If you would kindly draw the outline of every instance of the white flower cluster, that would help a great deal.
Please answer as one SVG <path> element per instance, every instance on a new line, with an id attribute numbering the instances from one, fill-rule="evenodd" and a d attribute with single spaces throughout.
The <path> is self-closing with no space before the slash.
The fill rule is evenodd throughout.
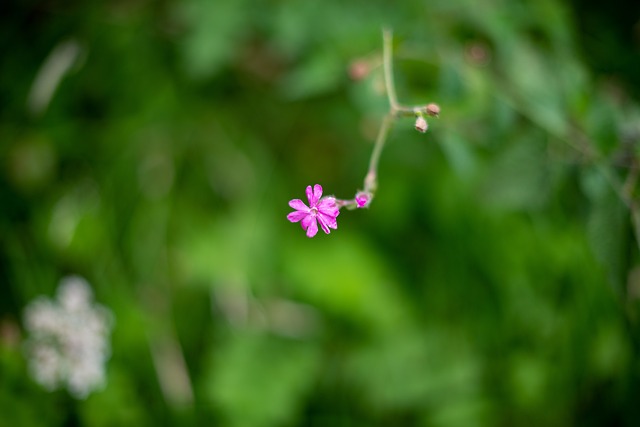
<path id="1" fill-rule="evenodd" d="M 111 312 L 101 305 L 92 303 L 92 290 L 86 280 L 78 276 L 68 276 L 61 280 L 57 293 L 57 300 L 39 297 L 33 301 L 25 308 L 24 319 L 26 328 L 30 336 L 26 344 L 26 351 L 29 361 L 30 370 L 35 380 L 48 390 L 54 390 L 65 386 L 73 397 L 80 399 L 86 398 L 91 392 L 104 386 L 106 381 L 105 364 L 110 355 L 109 337 L 113 323 Z"/>

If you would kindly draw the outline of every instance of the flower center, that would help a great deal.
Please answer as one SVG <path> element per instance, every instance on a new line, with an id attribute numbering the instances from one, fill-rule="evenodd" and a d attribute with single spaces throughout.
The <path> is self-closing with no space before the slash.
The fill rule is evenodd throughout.
<path id="1" fill-rule="evenodd" d="M 316 216 L 318 212 L 318 209 L 316 207 L 312 207 L 311 209 L 310 207 L 310 213 L 314 216 Z"/>

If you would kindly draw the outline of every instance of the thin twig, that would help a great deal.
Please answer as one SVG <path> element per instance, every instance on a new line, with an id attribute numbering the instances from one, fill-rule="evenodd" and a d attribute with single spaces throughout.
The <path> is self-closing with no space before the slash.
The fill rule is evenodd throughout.
<path id="1" fill-rule="evenodd" d="M 392 61 L 393 60 L 392 53 L 393 46 L 392 45 L 392 30 L 384 28 L 383 31 L 383 64 L 385 87 L 390 106 L 392 111 L 395 112 L 399 107 L 395 90 L 394 81 Z"/>
<path id="2" fill-rule="evenodd" d="M 370 192 L 375 192 L 377 185 L 377 170 L 380 156 L 387 138 L 388 132 L 394 116 L 390 113 L 384 116 L 384 118 L 378 133 L 372 154 L 370 159 L 368 172 L 365 181 L 365 191 Z"/>

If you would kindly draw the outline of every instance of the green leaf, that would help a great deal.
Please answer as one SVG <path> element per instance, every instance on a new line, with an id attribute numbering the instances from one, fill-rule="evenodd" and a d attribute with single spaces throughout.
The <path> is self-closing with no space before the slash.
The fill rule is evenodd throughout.
<path id="1" fill-rule="evenodd" d="M 320 94 L 336 88 L 344 75 L 345 71 L 345 65 L 339 56 L 334 51 L 325 51 L 314 54 L 305 62 L 293 70 L 283 81 L 283 91 L 290 99 L 297 99 Z"/>
<path id="2" fill-rule="evenodd" d="M 366 242 L 353 239 L 337 239 L 332 236 L 317 235 L 313 240 L 302 236 L 299 244 L 290 246 L 285 256 L 287 273 L 295 287 L 294 292 L 302 299 L 328 312 L 361 325 L 377 333 L 391 333 L 403 326 L 407 316 L 403 311 L 405 301 L 397 290 L 397 279 L 390 274 L 383 259 L 378 259 L 370 246 Z M 303 234 L 297 226 L 296 233 Z"/>
<path id="3" fill-rule="evenodd" d="M 596 258 L 604 267 L 610 281 L 618 291 L 621 291 L 625 281 L 625 241 L 628 230 L 627 211 L 622 201 L 612 188 L 610 180 L 614 176 L 612 171 L 606 165 L 585 171 L 582 181 L 583 188 L 591 203 L 587 226 L 587 230 L 589 241 Z"/>
<path id="4" fill-rule="evenodd" d="M 209 77 L 227 63 L 234 55 L 243 36 L 249 16 L 246 12 L 246 2 L 241 0 L 208 1 L 204 0 L 191 0 L 183 5 L 180 12 L 187 27 L 187 33 L 182 40 L 183 54 L 186 69 L 192 77 L 197 78 Z"/>
<path id="5" fill-rule="evenodd" d="M 479 397 L 479 366 L 468 345 L 453 337 L 449 337 L 434 325 L 427 330 L 417 331 L 399 331 L 394 335 L 366 346 L 355 352 L 349 362 L 349 374 L 360 387 L 367 401 L 375 411 L 400 411 L 407 408 L 437 403 L 446 406 L 464 401 L 474 400 Z"/>
<path id="6" fill-rule="evenodd" d="M 497 208 L 511 210 L 540 208 L 547 199 L 551 186 L 548 161 L 544 150 L 544 146 L 541 142 L 542 137 L 540 133 L 535 132 L 522 134 L 501 151 L 494 162 L 489 165 L 488 176 L 481 185 L 481 196 L 484 201 Z"/>
<path id="7" fill-rule="evenodd" d="M 477 166 L 476 158 L 467 141 L 458 133 L 453 131 L 444 133 L 440 139 L 440 145 L 447 159 L 458 176 L 468 180 L 473 176 L 476 170 Z"/>
<path id="8" fill-rule="evenodd" d="M 222 412 L 225 419 L 224 425 L 232 427 L 263 427 L 287 425 L 293 425 L 300 403 L 314 382 L 319 360 L 317 348 L 305 343 L 278 339 L 267 336 L 247 333 L 239 333 L 232 336 L 213 352 L 208 371 L 204 376 L 203 385 L 207 399 Z"/>

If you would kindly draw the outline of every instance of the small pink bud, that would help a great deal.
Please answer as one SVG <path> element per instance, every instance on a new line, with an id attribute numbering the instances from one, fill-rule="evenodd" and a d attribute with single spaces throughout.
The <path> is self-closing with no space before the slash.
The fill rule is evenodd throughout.
<path id="1" fill-rule="evenodd" d="M 349 75 L 351 79 L 355 81 L 359 81 L 367 77 L 370 71 L 371 67 L 368 61 L 362 59 L 358 59 L 351 62 L 349 66 Z"/>
<path id="2" fill-rule="evenodd" d="M 487 45 L 478 41 L 468 43 L 465 49 L 465 56 L 468 62 L 478 66 L 484 66 L 488 64 L 491 60 L 491 52 Z"/>
<path id="3" fill-rule="evenodd" d="M 426 132 L 428 128 L 428 124 L 426 120 L 421 115 L 416 118 L 415 127 L 416 130 L 422 133 Z"/>
<path id="4" fill-rule="evenodd" d="M 438 117 L 440 112 L 440 108 L 437 104 L 433 103 L 429 103 L 425 108 L 426 113 L 430 116 L 437 117 Z"/>
<path id="5" fill-rule="evenodd" d="M 369 204 L 372 198 L 371 194 L 367 192 L 363 192 L 361 191 L 356 194 L 355 199 L 357 207 L 358 208 L 363 208 L 368 207 Z"/>

